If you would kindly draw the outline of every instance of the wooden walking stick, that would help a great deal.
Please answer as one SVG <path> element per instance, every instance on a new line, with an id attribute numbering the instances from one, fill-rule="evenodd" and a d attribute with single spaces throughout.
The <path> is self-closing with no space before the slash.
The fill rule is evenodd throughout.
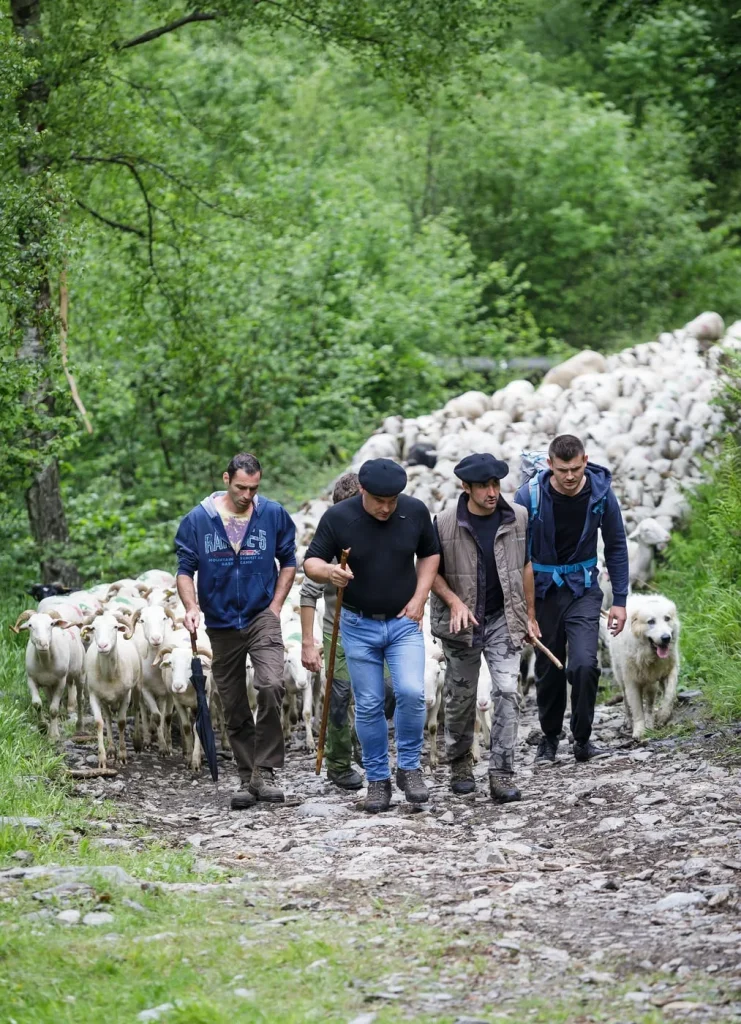
<path id="1" fill-rule="evenodd" d="M 530 637 L 530 642 L 548 658 L 549 658 L 554 665 L 559 669 L 563 669 L 563 665 L 561 662 L 538 638 Z"/>
<path id="2" fill-rule="evenodd" d="M 323 760 L 334 672 L 337 643 L 338 639 L 340 616 L 345 588 L 337 587 L 337 598 L 327 670 L 323 709 L 317 749 L 316 775 L 320 775 Z M 351 548 L 341 551 L 340 568 L 345 569 Z"/>

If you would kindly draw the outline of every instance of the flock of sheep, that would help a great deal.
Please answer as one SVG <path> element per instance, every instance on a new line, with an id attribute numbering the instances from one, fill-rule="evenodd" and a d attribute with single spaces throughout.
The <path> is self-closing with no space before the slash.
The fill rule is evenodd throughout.
<path id="1" fill-rule="evenodd" d="M 459 485 L 452 468 L 461 457 L 475 451 L 489 451 L 508 462 L 511 474 L 501 483 L 504 496 L 511 498 L 520 482 L 520 453 L 546 448 L 555 434 L 572 433 L 582 437 L 590 459 L 609 468 L 628 530 L 631 584 L 639 587 L 650 581 L 656 551 L 662 549 L 687 512 L 686 490 L 702 480 L 702 457 L 711 448 L 723 415 L 713 400 L 725 349 L 741 349 L 741 320 L 726 330 L 718 313 L 704 313 L 680 330 L 609 356 L 585 350 L 550 371 L 537 389 L 527 380 L 514 381 L 491 395 L 472 391 L 451 400 L 441 410 L 414 418 L 389 417 L 352 460 L 355 470 L 368 458 L 387 457 L 406 463 L 409 481 L 406 492 L 422 500 L 434 515 L 458 499 Z M 148 748 L 155 740 L 161 755 L 172 753 L 170 728 L 173 712 L 177 713 L 184 757 L 193 770 L 199 770 L 203 755 L 192 722 L 197 700 L 190 680 L 191 647 L 172 573 L 152 569 L 138 577 L 43 599 L 35 610 L 23 611 L 13 629 L 29 631 L 25 664 L 32 703 L 41 712 L 41 690 L 48 694 L 48 736 L 58 740 L 60 711 L 64 694 L 81 730 L 85 693 L 96 723 L 100 768 L 113 754 L 112 714 L 119 724 L 118 758 L 126 761 L 125 729 L 128 713 L 134 714 L 133 749 Z M 287 739 L 300 716 L 305 721 L 307 749 L 315 749 L 311 722 L 318 715 L 323 680 L 302 667 L 298 581 L 281 612 L 285 647 L 284 729 Z M 436 735 L 444 669 L 440 648 L 432 641 L 426 616 L 424 626 L 428 662 L 425 682 L 431 765 L 437 764 Z M 300 561 L 329 502 L 318 498 L 294 514 Z M 204 666 L 213 715 L 225 748 L 229 746 L 218 697 L 211 681 L 211 649 L 206 632 L 198 632 L 198 652 Z M 483 667 L 479 690 L 480 729 L 486 741 L 490 699 L 487 672 Z M 256 704 L 248 666 L 248 687 L 253 708 Z M 322 621 L 321 605 L 314 619 L 317 631 Z"/>

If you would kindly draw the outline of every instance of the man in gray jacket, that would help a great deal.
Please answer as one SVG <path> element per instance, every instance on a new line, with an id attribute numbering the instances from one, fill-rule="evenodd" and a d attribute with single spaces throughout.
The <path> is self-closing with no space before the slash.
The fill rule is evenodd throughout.
<path id="1" fill-rule="evenodd" d="M 443 512 L 434 520 L 441 550 L 440 567 L 431 591 L 431 630 L 441 640 L 447 664 L 444 688 L 446 753 L 451 766 L 451 790 L 462 795 L 475 791 L 471 750 L 475 723 L 477 689 L 482 652 L 491 674 L 493 707 L 489 769 L 490 794 L 497 803 L 519 800 L 521 795 L 513 779 L 519 716 L 518 676 L 521 650 L 526 638 L 541 636 L 535 616 L 534 576 L 528 553 L 528 512 L 519 505 L 510 505 L 500 494 L 500 480 L 508 475 L 508 465 L 489 454 L 473 454 L 460 461 L 453 471 L 462 482 L 463 491 L 456 507 Z"/>

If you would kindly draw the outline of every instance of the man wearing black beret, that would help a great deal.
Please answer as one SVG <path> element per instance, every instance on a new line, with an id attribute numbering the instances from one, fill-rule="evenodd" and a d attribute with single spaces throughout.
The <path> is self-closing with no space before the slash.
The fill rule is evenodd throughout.
<path id="1" fill-rule="evenodd" d="M 439 547 L 428 510 L 420 500 L 401 494 L 407 482 L 406 471 L 390 459 L 377 459 L 364 462 L 359 471 L 360 494 L 331 507 L 324 513 L 305 558 L 304 571 L 310 579 L 345 589 L 341 617 L 341 636 L 355 700 L 355 723 L 369 785 L 365 808 L 370 814 L 389 809 L 391 786 L 388 752 L 388 729 L 384 712 L 384 659 L 388 666 L 396 699 L 395 728 L 397 751 L 396 783 L 411 803 L 427 802 L 428 793 L 420 766 L 425 716 L 424 687 L 425 650 L 421 625 L 425 604 L 439 566 Z M 333 562 L 345 547 L 352 549 L 346 570 Z"/>
<path id="2" fill-rule="evenodd" d="M 439 514 L 434 523 L 441 549 L 440 567 L 432 588 L 431 629 L 442 641 L 447 665 L 444 687 L 446 752 L 451 766 L 451 787 L 454 793 L 472 793 L 475 789 L 472 754 L 478 680 L 482 652 L 486 660 L 492 680 L 493 709 L 489 769 L 490 794 L 497 803 L 519 800 L 521 795 L 513 779 L 519 719 L 518 680 L 521 647 L 528 636 L 541 636 L 535 616 L 534 576 L 528 553 L 528 510 L 508 503 L 500 493 L 500 481 L 509 474 L 508 465 L 487 453 L 468 455 L 454 469 L 464 488 L 456 507 Z"/>

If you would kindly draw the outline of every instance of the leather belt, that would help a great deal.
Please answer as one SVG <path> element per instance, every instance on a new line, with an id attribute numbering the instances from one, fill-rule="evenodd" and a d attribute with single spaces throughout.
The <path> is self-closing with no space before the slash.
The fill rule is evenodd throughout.
<path id="1" fill-rule="evenodd" d="M 342 608 L 354 614 L 377 621 L 388 621 L 388 620 L 396 617 L 394 614 L 372 614 L 365 612 L 358 608 L 343 602 Z"/>

